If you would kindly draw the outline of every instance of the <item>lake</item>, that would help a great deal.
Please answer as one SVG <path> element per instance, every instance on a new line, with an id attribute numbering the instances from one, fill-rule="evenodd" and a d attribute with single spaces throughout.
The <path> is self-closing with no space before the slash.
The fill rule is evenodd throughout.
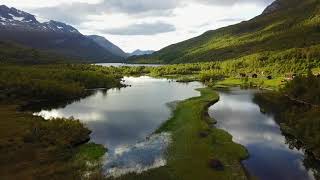
<path id="1" fill-rule="evenodd" d="M 220 101 L 216 104 L 209 108 L 209 112 L 210 116 L 215 118 L 218 122 L 217 127 L 229 132 L 233 136 L 233 140 L 238 143 L 243 145 L 248 149 L 250 158 L 242 162 L 244 166 L 252 176 L 257 177 L 262 180 L 311 180 L 315 179 L 312 170 L 307 170 L 304 165 L 304 152 L 293 149 L 286 143 L 286 139 L 282 134 L 279 125 L 277 124 L 272 116 L 261 113 L 258 105 L 253 102 L 254 94 L 259 91 L 255 90 L 241 90 L 237 88 L 233 88 L 229 91 L 219 91 L 220 97 Z"/>
<path id="2" fill-rule="evenodd" d="M 131 67 L 143 67 L 141 66 L 148 67 L 155 67 L 162 66 L 164 65 L 156 64 L 134 64 L 118 63 L 96 63 L 98 64 L 94 64 L 97 65 L 107 67 L 112 67 L 110 66 L 117 67 L 126 67 L 124 66 Z"/>
<path id="3" fill-rule="evenodd" d="M 98 90 L 92 95 L 77 102 L 70 104 L 63 108 L 48 110 L 44 110 L 36 114 L 48 119 L 55 117 L 73 117 L 80 120 L 85 123 L 90 130 L 92 130 L 91 141 L 96 143 L 105 145 L 109 151 L 105 158 L 104 165 L 105 174 L 108 176 L 119 176 L 131 172 L 141 172 L 153 168 L 164 166 L 166 162 L 164 155 L 167 147 L 170 142 L 170 134 L 151 135 L 155 130 L 171 117 L 172 109 L 172 102 L 184 100 L 196 96 L 200 96 L 200 92 L 194 90 L 204 86 L 200 83 L 196 82 L 188 83 L 179 83 L 172 80 L 162 79 L 157 79 L 149 77 L 126 77 L 123 82 L 131 87 L 119 89 L 112 89 L 105 92 Z"/>

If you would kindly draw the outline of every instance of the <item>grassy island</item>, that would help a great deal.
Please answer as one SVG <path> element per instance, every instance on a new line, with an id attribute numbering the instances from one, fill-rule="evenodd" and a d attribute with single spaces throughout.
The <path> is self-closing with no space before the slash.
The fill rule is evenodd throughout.
<path id="1" fill-rule="evenodd" d="M 182 179 L 186 180 L 203 179 L 217 179 L 221 180 L 228 179 L 247 179 L 246 173 L 242 167 L 240 161 L 248 157 L 248 153 L 244 147 L 232 141 L 232 136 L 222 130 L 212 127 L 214 120 L 209 119 L 207 112 L 207 108 L 219 100 L 218 94 L 213 90 L 208 88 L 198 90 L 201 92 L 201 96 L 189 99 L 178 104 L 171 119 L 161 126 L 156 133 L 167 132 L 173 133 L 172 134 L 173 141 L 168 151 L 168 164 L 164 167 L 149 171 L 141 175 L 131 175 L 124 176 L 118 179 L 152 179 L 156 180 L 171 179 Z M 218 170 L 210 166 L 210 160 L 215 159 L 222 163 L 223 168 Z"/>

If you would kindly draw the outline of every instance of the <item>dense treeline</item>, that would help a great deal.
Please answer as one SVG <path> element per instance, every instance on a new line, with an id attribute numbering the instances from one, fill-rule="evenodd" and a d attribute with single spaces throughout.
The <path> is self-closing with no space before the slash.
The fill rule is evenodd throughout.
<path id="1" fill-rule="evenodd" d="M 299 48 L 291 49 L 286 51 L 270 52 L 261 53 L 255 54 L 237 59 L 225 61 L 202 63 L 187 64 L 169 65 L 157 67 L 143 69 L 144 72 L 148 72 L 154 76 L 183 75 L 191 75 L 196 76 L 196 79 L 204 81 L 205 80 L 218 78 L 225 77 L 237 77 L 241 74 L 248 76 L 256 74 L 260 77 L 265 77 L 270 76 L 274 77 L 283 76 L 287 73 L 306 74 L 310 68 L 311 69 L 320 67 L 320 60 L 319 62 L 320 54 L 320 46 L 313 46 L 309 48 Z"/>
<path id="2" fill-rule="evenodd" d="M 293 79 L 293 80 L 286 84 L 282 91 L 290 97 L 290 98 L 310 104 L 315 105 L 319 105 L 320 107 L 320 77 L 315 75 L 311 72 L 310 72 L 305 76 L 298 76 Z"/>
<path id="3" fill-rule="evenodd" d="M 0 69 L 0 90 L 1 92 L 0 99 L 29 100 L 55 100 L 55 101 L 67 99 L 72 99 L 84 96 L 87 92 L 86 89 L 121 87 L 120 81 L 122 77 L 115 68 L 104 68 L 95 66 L 87 65 L 55 64 L 57 65 L 40 65 L 22 66 L 5 64 L 1 64 Z"/>

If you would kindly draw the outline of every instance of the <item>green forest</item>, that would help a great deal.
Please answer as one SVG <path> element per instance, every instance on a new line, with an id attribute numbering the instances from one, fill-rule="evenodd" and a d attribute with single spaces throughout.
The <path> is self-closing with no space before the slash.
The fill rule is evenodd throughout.
<path id="1" fill-rule="evenodd" d="M 30 99 L 37 100 L 56 100 L 73 99 L 87 95 L 86 94 L 88 89 L 102 88 L 121 87 L 120 80 L 123 77 L 113 68 L 101 68 L 89 65 L 73 64 L 38 65 L 27 65 L 21 66 L 9 64 L 2 64 L 0 68 L 0 79 L 1 99 L 5 100 L 10 99 L 18 100 L 16 99 L 26 100 Z"/>

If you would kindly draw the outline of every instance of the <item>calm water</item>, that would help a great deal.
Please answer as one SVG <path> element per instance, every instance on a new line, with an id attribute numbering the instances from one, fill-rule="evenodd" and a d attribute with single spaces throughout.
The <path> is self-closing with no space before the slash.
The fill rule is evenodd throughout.
<path id="1" fill-rule="evenodd" d="M 110 66 L 117 67 L 121 67 L 125 66 L 132 67 L 138 67 L 143 66 L 148 67 L 152 67 L 163 66 L 159 64 L 133 64 L 117 63 L 99 63 L 94 65 L 98 65 L 106 67 L 112 67 Z"/>
<path id="2" fill-rule="evenodd" d="M 200 95 L 195 89 L 202 87 L 200 83 L 195 82 L 187 84 L 179 83 L 164 79 L 156 79 L 148 77 L 144 77 L 134 78 L 128 77 L 124 79 L 126 84 L 133 86 L 119 90 L 115 89 L 110 90 L 105 93 L 98 91 L 93 95 L 82 100 L 69 105 L 64 108 L 47 111 L 42 111 L 36 114 L 46 118 L 57 117 L 73 117 L 84 122 L 93 133 L 91 135 L 92 141 L 96 143 L 105 145 L 109 150 L 104 164 L 104 168 L 107 175 L 112 175 L 116 176 L 134 171 L 139 172 L 149 169 L 165 165 L 165 160 L 162 156 L 166 149 L 166 147 L 170 141 L 170 134 L 162 134 L 149 137 L 155 130 L 171 116 L 171 110 L 167 104 L 171 102 L 181 100 Z"/>
<path id="3" fill-rule="evenodd" d="M 255 90 L 245 90 L 233 89 L 228 92 L 219 92 L 221 97 L 220 101 L 209 109 L 210 116 L 215 118 L 218 122 L 218 127 L 227 131 L 234 136 L 233 140 L 243 145 L 248 149 L 250 155 L 249 159 L 242 162 L 250 174 L 262 180 L 310 180 L 314 179 L 313 175 L 311 171 L 307 171 L 303 164 L 304 154 L 300 151 L 290 149 L 288 144 L 286 144 L 285 138 L 281 133 L 279 126 L 275 122 L 273 117 L 264 114 L 260 112 L 260 108 L 253 101 Z"/>

